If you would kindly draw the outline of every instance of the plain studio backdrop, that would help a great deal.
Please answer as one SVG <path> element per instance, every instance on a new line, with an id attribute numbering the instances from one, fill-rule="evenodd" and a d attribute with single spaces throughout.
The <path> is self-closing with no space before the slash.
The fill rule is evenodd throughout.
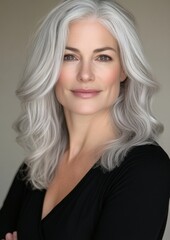
<path id="1" fill-rule="evenodd" d="M 0 0 L 0 206 L 1 206 L 16 171 L 23 159 L 24 155 L 22 150 L 15 141 L 16 135 L 10 126 L 17 117 L 20 111 L 19 102 L 15 95 L 16 86 L 20 78 L 21 78 L 26 56 L 27 46 L 32 33 L 36 28 L 37 22 L 53 8 L 56 4 L 58 0 Z M 160 144 L 166 151 L 170 155 L 170 83 L 169 70 L 170 72 L 170 46 L 169 48 L 170 40 L 170 0 L 142 0 L 119 0 L 119 2 L 130 10 L 135 15 L 147 59 L 148 59 L 157 80 L 161 85 L 161 90 L 155 97 L 153 108 L 155 114 L 160 121 L 164 123 L 165 130 L 160 139 Z M 170 215 L 169 217 L 164 238 L 164 240 L 170 240 Z"/>

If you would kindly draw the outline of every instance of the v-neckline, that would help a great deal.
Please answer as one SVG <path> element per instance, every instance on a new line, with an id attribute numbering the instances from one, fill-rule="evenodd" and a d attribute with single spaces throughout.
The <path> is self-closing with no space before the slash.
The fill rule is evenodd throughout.
<path id="1" fill-rule="evenodd" d="M 42 195 L 42 199 L 40 211 L 40 218 L 41 223 L 45 222 L 53 213 L 54 212 L 58 209 L 62 207 L 65 202 L 67 202 L 78 190 L 83 184 L 88 176 L 91 174 L 92 170 L 94 170 L 96 167 L 96 162 L 87 172 L 80 180 L 70 192 L 58 203 L 52 208 L 46 216 L 42 218 L 42 214 L 43 206 L 45 198 L 46 192 L 47 190 L 45 189 L 43 190 Z"/>

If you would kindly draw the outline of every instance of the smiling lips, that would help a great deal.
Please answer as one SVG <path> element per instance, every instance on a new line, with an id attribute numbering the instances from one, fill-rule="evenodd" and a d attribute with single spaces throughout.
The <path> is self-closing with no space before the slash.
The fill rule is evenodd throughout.
<path id="1" fill-rule="evenodd" d="M 71 91 L 74 95 L 74 96 L 86 99 L 87 98 L 91 98 L 96 96 L 101 92 L 100 90 L 92 89 L 76 89 Z"/>

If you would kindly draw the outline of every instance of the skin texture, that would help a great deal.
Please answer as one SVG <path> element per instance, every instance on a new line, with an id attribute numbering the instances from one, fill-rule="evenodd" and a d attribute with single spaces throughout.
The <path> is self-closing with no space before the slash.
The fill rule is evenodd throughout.
<path id="1" fill-rule="evenodd" d="M 125 80 L 126 77 L 122 68 L 119 52 L 119 48 L 116 39 L 111 35 L 109 31 L 94 18 L 87 18 L 85 19 L 71 23 L 69 27 L 69 33 L 65 50 L 60 76 L 56 84 L 55 89 L 56 97 L 63 107 L 67 124 L 69 135 L 69 147 L 60 160 L 60 163 L 57 167 L 55 176 L 52 182 L 49 186 L 46 194 L 43 206 L 42 218 L 44 218 L 77 184 L 85 175 L 96 162 L 99 158 L 98 154 L 101 145 L 116 137 L 116 130 L 110 116 L 110 106 L 112 106 L 118 97 L 120 89 L 120 82 Z"/>
<path id="2" fill-rule="evenodd" d="M 98 159 L 94 153 L 104 143 L 114 138 L 116 134 L 116 130 L 110 117 L 110 106 L 112 106 L 118 97 L 120 89 L 120 82 L 125 80 L 126 77 L 122 68 L 119 52 L 119 48 L 116 39 L 111 35 L 109 31 L 94 18 L 88 18 L 70 24 L 68 38 L 60 76 L 56 84 L 55 89 L 56 97 L 63 107 L 67 124 L 69 135 L 69 147 L 65 154 L 57 169 L 55 178 L 49 187 L 47 191 L 43 206 L 42 217 L 46 216 L 58 202 L 66 196 L 89 170 Z M 7 233 L 4 240 L 17 240 L 17 233 Z"/>
<path id="3" fill-rule="evenodd" d="M 87 19 L 75 22 L 70 25 L 70 31 L 65 52 L 64 61 L 61 71 L 60 77 L 56 85 L 56 94 L 59 101 L 64 107 L 65 112 L 69 112 L 86 115 L 99 113 L 103 114 L 116 100 L 119 94 L 120 81 L 125 80 L 125 75 L 122 69 L 120 59 L 118 46 L 117 42 L 106 28 L 100 24 L 96 19 Z M 100 91 L 99 94 L 86 96 L 78 96 L 73 94 L 74 89 L 93 89 Z M 111 48 L 101 51 L 96 49 Z M 75 50 L 70 48 L 74 48 L 78 50 Z"/>
<path id="4" fill-rule="evenodd" d="M 70 144 L 69 148 L 69 159 L 71 159 L 84 149 L 85 151 L 90 148 L 93 149 L 111 139 L 116 138 L 116 129 L 110 117 L 110 106 L 112 106 L 118 97 L 120 89 L 120 82 L 125 80 L 126 76 L 121 65 L 121 61 L 119 51 L 119 47 L 117 41 L 105 27 L 100 23 L 95 18 L 91 17 L 71 23 L 69 27 L 69 33 L 66 45 L 65 54 L 61 70 L 60 76 L 56 84 L 55 90 L 57 99 L 63 106 L 69 133 L 69 140 Z M 86 97 L 78 96 L 73 93 L 77 89 L 86 90 L 93 89 L 99 92 L 89 97 L 86 93 Z M 100 137 L 96 137 L 96 133 L 100 130 Z"/>

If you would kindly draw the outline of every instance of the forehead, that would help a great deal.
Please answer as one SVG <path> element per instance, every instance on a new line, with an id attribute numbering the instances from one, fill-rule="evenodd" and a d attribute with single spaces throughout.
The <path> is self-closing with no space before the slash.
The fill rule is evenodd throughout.
<path id="1" fill-rule="evenodd" d="M 107 45 L 118 48 L 118 46 L 117 41 L 104 25 L 95 18 L 90 17 L 83 19 L 74 21 L 70 23 L 69 28 L 67 42 L 67 44 L 73 44 L 73 45 L 77 44 L 81 44 L 81 43 L 87 46 L 98 45 L 103 47 L 103 45 Z"/>

